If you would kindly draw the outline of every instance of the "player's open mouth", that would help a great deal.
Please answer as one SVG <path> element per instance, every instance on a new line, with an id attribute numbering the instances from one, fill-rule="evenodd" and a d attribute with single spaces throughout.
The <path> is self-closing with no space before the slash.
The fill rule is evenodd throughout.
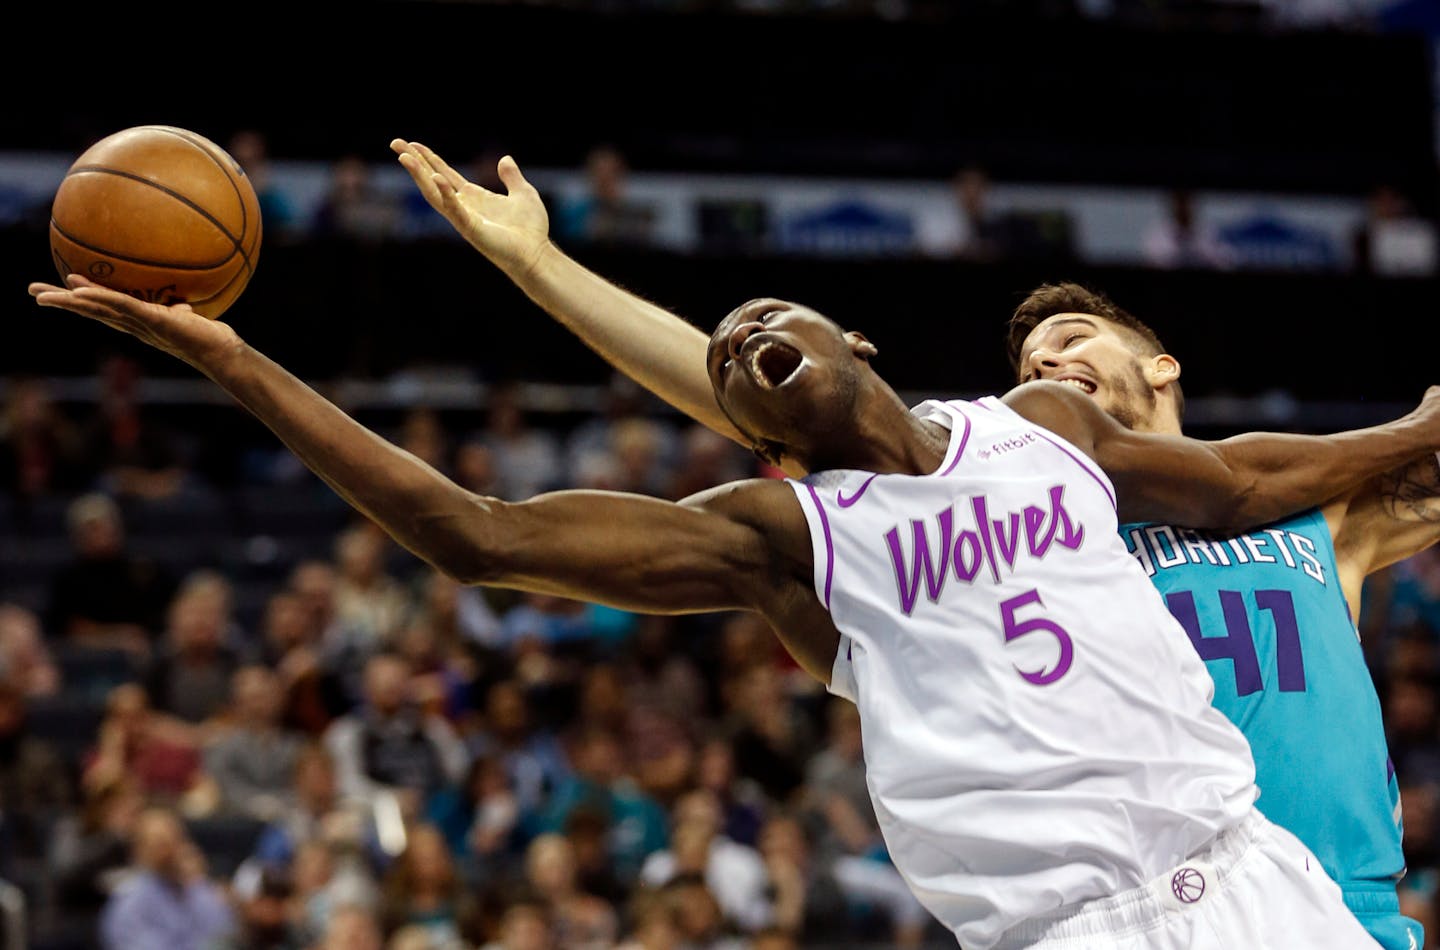
<path id="1" fill-rule="evenodd" d="M 760 339 L 749 346 L 744 355 L 747 367 L 752 377 L 762 388 L 771 389 L 782 386 L 795 375 L 803 363 L 803 356 L 798 350 L 786 344 L 770 339 Z"/>

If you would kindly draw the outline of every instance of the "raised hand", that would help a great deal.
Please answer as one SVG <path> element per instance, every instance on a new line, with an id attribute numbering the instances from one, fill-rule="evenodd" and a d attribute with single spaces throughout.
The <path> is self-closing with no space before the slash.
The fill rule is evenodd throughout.
<path id="1" fill-rule="evenodd" d="M 520 279 L 532 268 L 549 243 L 549 224 L 548 213 L 538 192 L 525 178 L 513 158 L 507 155 L 498 161 L 497 172 L 508 193 L 500 194 L 468 180 L 428 147 L 416 142 L 394 139 L 390 146 L 429 204 L 447 219 L 461 236 L 513 279 Z"/>
<path id="2" fill-rule="evenodd" d="M 104 287 L 81 276 L 71 274 L 64 287 L 40 282 L 30 284 L 28 290 L 39 306 L 68 310 L 131 335 L 145 343 L 179 358 L 204 372 L 244 345 L 230 325 L 199 315 L 187 304 L 165 305 L 143 301 L 131 295 Z"/>

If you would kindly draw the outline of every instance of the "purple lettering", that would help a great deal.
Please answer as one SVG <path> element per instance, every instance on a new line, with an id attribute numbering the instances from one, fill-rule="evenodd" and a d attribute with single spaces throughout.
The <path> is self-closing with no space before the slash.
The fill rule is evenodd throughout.
<path id="1" fill-rule="evenodd" d="M 907 570 L 897 528 L 890 529 L 885 536 L 895 572 L 902 611 L 907 615 L 912 612 L 919 593 L 920 575 L 923 568 L 928 597 L 932 602 L 937 599 L 943 586 L 948 567 L 953 529 L 953 509 L 946 508 L 938 516 L 941 539 L 938 571 L 934 566 L 924 521 L 911 520 L 913 543 L 913 561 Z"/>

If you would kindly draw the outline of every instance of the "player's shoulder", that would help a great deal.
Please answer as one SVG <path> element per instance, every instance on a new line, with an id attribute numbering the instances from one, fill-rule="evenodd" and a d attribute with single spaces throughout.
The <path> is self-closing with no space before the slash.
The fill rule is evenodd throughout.
<path id="1" fill-rule="evenodd" d="M 1025 419 L 1078 443 L 1088 441 L 1088 437 L 1102 430 L 1108 418 L 1091 397 L 1068 384 L 1051 380 L 1038 379 L 1015 386 L 1000 397 L 1000 402 Z"/>

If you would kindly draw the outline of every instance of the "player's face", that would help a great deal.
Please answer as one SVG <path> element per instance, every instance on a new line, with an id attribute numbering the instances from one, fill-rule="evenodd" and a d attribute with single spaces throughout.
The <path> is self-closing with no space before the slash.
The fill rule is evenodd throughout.
<path id="1" fill-rule="evenodd" d="M 713 333 L 707 351 L 707 369 L 718 403 L 738 428 L 750 435 L 793 445 L 807 433 L 829 427 L 818 424 L 821 416 L 832 417 L 849 413 L 854 389 L 852 340 L 832 321 L 808 307 L 772 298 L 759 298 L 741 305 L 724 318 Z"/>
<path id="2" fill-rule="evenodd" d="M 1107 412 L 1129 428 L 1144 430 L 1154 428 L 1157 411 L 1156 392 L 1146 374 L 1146 360 L 1131 348 L 1123 330 L 1108 320 L 1084 313 L 1062 313 L 1051 316 L 1036 326 L 1023 342 L 1020 357 L 1020 383 L 1044 378 L 1064 382 L 1090 395 Z"/>

